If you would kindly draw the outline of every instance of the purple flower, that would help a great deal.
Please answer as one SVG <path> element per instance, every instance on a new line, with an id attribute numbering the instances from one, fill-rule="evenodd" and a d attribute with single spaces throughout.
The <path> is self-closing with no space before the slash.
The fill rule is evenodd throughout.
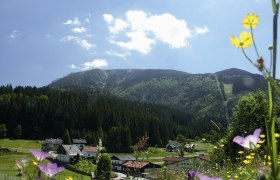
<path id="1" fill-rule="evenodd" d="M 40 161 L 44 159 L 50 155 L 48 154 L 50 153 L 41 151 L 35 150 L 31 150 L 32 153 L 37 160 L 38 161 Z"/>
<path id="2" fill-rule="evenodd" d="M 57 167 L 57 164 L 55 163 L 49 163 L 46 165 L 40 164 L 38 165 L 39 169 L 45 173 L 47 175 L 45 176 L 51 177 L 60 172 L 64 170 L 64 167 Z"/>
<path id="3" fill-rule="evenodd" d="M 196 174 L 196 172 L 194 171 L 188 171 L 187 176 L 188 176 L 188 180 L 194 180 L 194 178 Z"/>
<path id="4" fill-rule="evenodd" d="M 233 140 L 233 142 L 234 142 L 244 147 L 245 148 L 250 149 L 254 149 L 256 145 L 260 140 L 260 139 L 259 135 L 260 137 L 261 129 L 259 128 L 255 130 L 254 133 L 247 136 L 245 138 L 240 136 L 235 136 Z"/>
<path id="5" fill-rule="evenodd" d="M 198 176 L 200 180 L 222 180 L 222 178 L 214 177 L 210 177 L 206 175 L 200 174 L 202 173 L 197 173 L 196 175 Z"/>

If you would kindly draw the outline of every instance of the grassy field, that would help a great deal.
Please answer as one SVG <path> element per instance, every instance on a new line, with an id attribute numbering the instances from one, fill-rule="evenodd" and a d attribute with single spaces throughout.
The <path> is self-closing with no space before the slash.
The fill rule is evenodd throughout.
<path id="1" fill-rule="evenodd" d="M 20 172 L 16 169 L 15 165 L 16 161 L 19 161 L 23 159 L 27 159 L 29 161 L 29 165 L 26 168 L 26 172 L 27 170 L 28 174 L 33 174 L 33 171 L 34 173 L 36 168 L 37 167 L 32 164 L 32 160 L 36 160 L 30 152 L 30 149 L 40 149 L 40 144 L 38 141 L 28 140 L 18 140 L 0 139 L 0 147 L 11 148 L 17 151 L 14 151 L 6 153 L 0 153 L 0 178 L 5 176 L 6 175 L 10 175 L 14 177 Z M 66 180 L 64 179 L 70 176 L 74 179 L 80 180 L 88 180 L 91 178 L 88 176 L 84 176 L 65 169 L 65 170 L 61 172 L 57 175 L 55 179 L 58 180 Z M 47 160 L 43 160 L 42 164 L 46 164 L 50 161 Z M 6 179 L 10 179 L 10 176 L 9 178 Z"/>
<path id="2" fill-rule="evenodd" d="M 228 98 L 232 97 L 233 93 L 232 95 L 232 90 L 233 84 L 224 84 L 224 90 L 227 98 Z"/>

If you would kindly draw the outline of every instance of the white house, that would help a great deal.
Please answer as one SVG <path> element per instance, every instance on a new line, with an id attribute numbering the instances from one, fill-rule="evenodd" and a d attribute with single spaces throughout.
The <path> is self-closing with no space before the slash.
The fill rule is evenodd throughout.
<path id="1" fill-rule="evenodd" d="M 78 147 L 81 151 L 87 143 L 88 142 L 84 139 L 78 138 L 80 139 L 72 139 L 73 145 L 79 146 Z"/>
<path id="2" fill-rule="evenodd" d="M 83 156 L 83 154 L 80 150 L 76 145 L 62 145 L 57 151 L 57 160 L 69 163 L 76 160 L 77 156 Z"/>
<path id="3" fill-rule="evenodd" d="M 84 146 L 84 149 L 83 147 L 82 152 L 85 158 L 89 158 L 96 157 L 97 153 L 97 147 L 89 146 Z"/>
<path id="4" fill-rule="evenodd" d="M 202 168 L 206 169 L 210 167 L 210 158 L 205 156 L 191 156 L 187 157 L 166 157 L 163 159 L 165 163 L 167 171 L 168 170 L 175 170 L 179 171 L 186 170 L 194 170 L 198 168 L 199 166 L 200 170 Z"/>

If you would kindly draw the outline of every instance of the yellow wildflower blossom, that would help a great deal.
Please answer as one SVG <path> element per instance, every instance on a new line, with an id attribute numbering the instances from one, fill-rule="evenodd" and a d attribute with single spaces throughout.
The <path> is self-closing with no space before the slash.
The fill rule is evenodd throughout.
<path id="1" fill-rule="evenodd" d="M 246 158 L 247 159 L 252 160 L 250 159 L 254 159 L 254 157 L 250 155 L 247 155 Z"/>
<path id="2" fill-rule="evenodd" d="M 243 154 L 245 152 L 243 151 L 239 151 L 238 154 Z"/>
<path id="3" fill-rule="evenodd" d="M 275 133 L 275 137 L 278 138 L 280 137 L 280 134 L 279 133 Z"/>
<path id="4" fill-rule="evenodd" d="M 240 37 L 240 39 L 238 39 L 238 37 L 234 36 L 233 35 L 230 39 L 231 43 L 235 46 L 233 47 L 240 48 L 248 48 L 253 43 L 253 39 L 251 34 L 247 32 L 243 31 L 245 32 L 241 32 Z"/>
<path id="5" fill-rule="evenodd" d="M 239 176 L 237 175 L 235 175 L 234 178 L 238 179 Z"/>
<path id="6" fill-rule="evenodd" d="M 73 179 L 70 175 L 67 179 L 66 177 L 65 180 L 73 180 Z"/>
<path id="7" fill-rule="evenodd" d="M 261 133 L 260 138 L 265 138 L 265 136 L 266 135 L 262 134 Z"/>
<path id="8" fill-rule="evenodd" d="M 38 162 L 37 162 L 33 160 L 33 162 L 32 160 L 33 165 L 37 166 L 38 164 Z"/>
<path id="9" fill-rule="evenodd" d="M 243 161 L 243 163 L 248 164 L 252 161 L 246 159 L 246 160 Z"/>
<path id="10" fill-rule="evenodd" d="M 224 147 L 224 144 L 221 144 L 220 147 Z"/>
<path id="11" fill-rule="evenodd" d="M 256 147 L 257 149 L 261 147 L 261 144 L 256 144 Z"/>
<path id="12" fill-rule="evenodd" d="M 217 146 L 213 146 L 214 149 L 218 149 L 218 147 Z"/>
<path id="13" fill-rule="evenodd" d="M 254 28 L 258 25 L 259 21 L 259 17 L 255 14 L 254 13 L 250 13 L 248 14 L 243 18 L 243 22 L 241 23 L 243 23 L 243 27 L 246 28 L 250 29 L 251 28 L 253 29 Z"/>
<path id="14" fill-rule="evenodd" d="M 254 156 L 256 154 L 254 153 L 250 153 L 251 156 Z"/>
<path id="15" fill-rule="evenodd" d="M 257 142 L 261 144 L 265 142 L 265 140 L 260 140 L 261 141 Z"/>

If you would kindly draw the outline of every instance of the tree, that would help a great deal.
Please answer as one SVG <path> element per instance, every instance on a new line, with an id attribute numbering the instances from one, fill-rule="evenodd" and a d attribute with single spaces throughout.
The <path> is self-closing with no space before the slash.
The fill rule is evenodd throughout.
<path id="1" fill-rule="evenodd" d="M 0 124 L 0 138 L 5 138 L 6 137 L 7 127 L 6 129 L 6 124 Z"/>
<path id="2" fill-rule="evenodd" d="M 267 118 L 268 113 L 267 100 L 265 93 L 261 91 L 257 91 L 257 92 L 244 96 L 239 99 L 238 103 L 233 110 L 233 112 L 231 122 L 228 129 L 227 128 L 226 136 L 223 138 L 225 150 L 225 153 L 229 156 L 234 160 L 240 147 L 236 144 L 232 142 L 233 138 L 238 135 L 240 136 L 244 136 L 248 134 L 253 133 L 256 128 L 260 128 L 265 131 L 265 122 Z"/>
<path id="3" fill-rule="evenodd" d="M 111 179 L 111 175 L 112 167 L 111 158 L 106 154 L 102 154 L 98 162 L 97 163 L 97 179 L 104 180 L 109 180 Z"/>
<path id="4" fill-rule="evenodd" d="M 184 157 L 184 150 L 187 140 L 183 135 L 179 134 L 176 138 L 176 141 L 180 143 L 179 150 L 179 156 Z"/>
<path id="5" fill-rule="evenodd" d="M 14 134 L 15 138 L 21 138 L 22 136 L 22 127 L 19 123 L 15 128 L 15 130 Z"/>

